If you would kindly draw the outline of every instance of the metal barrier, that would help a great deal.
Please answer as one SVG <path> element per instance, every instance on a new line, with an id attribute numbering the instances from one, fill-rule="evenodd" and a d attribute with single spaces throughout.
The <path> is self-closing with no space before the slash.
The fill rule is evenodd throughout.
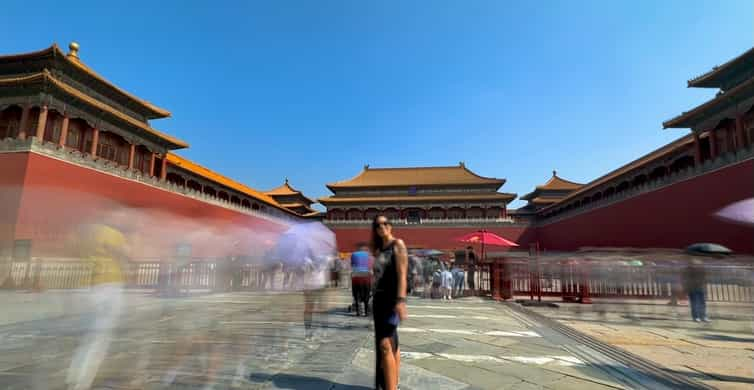
<path id="1" fill-rule="evenodd" d="M 665 266 L 659 265 L 639 266 L 570 261 L 543 262 L 512 260 L 502 260 L 502 279 L 509 282 L 510 295 L 528 296 L 532 299 L 539 296 L 560 297 L 568 301 L 582 301 L 591 297 L 614 298 L 630 298 L 669 299 L 675 294 L 683 293 L 682 275 L 685 269 L 681 266 Z M 726 266 L 705 266 L 707 300 L 723 302 L 754 302 L 754 267 L 746 265 Z M 502 295 L 507 295 L 503 290 Z"/>
<path id="2" fill-rule="evenodd" d="M 682 279 L 683 266 L 655 265 L 638 266 L 584 261 L 533 261 L 505 259 L 493 263 L 477 265 L 475 280 L 478 294 L 497 297 L 528 296 L 532 299 L 541 296 L 560 297 L 564 300 L 586 302 L 592 297 L 666 299 L 683 294 Z M 265 288 L 264 268 L 259 265 L 245 263 L 233 264 L 223 261 L 200 259 L 192 259 L 181 264 L 155 261 L 130 263 L 125 272 L 127 286 L 131 288 L 164 289 L 209 289 L 223 291 Z M 10 278 L 15 288 L 32 289 L 68 289 L 85 288 L 90 285 L 94 269 L 93 263 L 81 261 L 35 261 L 6 263 L 2 268 L 3 276 L 0 281 Z M 707 300 L 723 302 L 754 302 L 754 267 L 750 265 L 711 265 L 705 267 L 707 286 Z M 273 273 L 271 269 L 266 269 L 268 276 Z"/>

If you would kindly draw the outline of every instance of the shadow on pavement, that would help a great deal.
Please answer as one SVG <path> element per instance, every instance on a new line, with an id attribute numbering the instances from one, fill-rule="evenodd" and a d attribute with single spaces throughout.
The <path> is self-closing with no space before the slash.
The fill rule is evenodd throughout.
<path id="1" fill-rule="evenodd" d="M 269 382 L 273 383 L 275 387 L 282 389 L 310 389 L 315 390 L 319 389 L 330 390 L 368 390 L 372 387 L 357 385 L 342 384 L 321 378 L 315 377 L 291 374 L 278 374 L 274 375 L 264 374 L 251 374 L 248 379 L 254 383 L 258 383 Z"/>
<path id="2" fill-rule="evenodd" d="M 743 383 L 754 384 L 754 378 L 748 377 L 743 377 L 714 373 L 716 374 L 708 374 L 701 372 L 696 372 L 673 370 L 667 369 L 666 371 L 670 372 L 677 375 L 682 375 L 691 378 L 701 380 L 714 380 L 726 382 L 739 383 Z"/>
<path id="3" fill-rule="evenodd" d="M 710 334 L 706 334 L 700 337 L 708 340 L 721 341 L 741 342 L 748 343 L 754 343 L 754 338 L 740 337 L 730 336 L 726 335 Z"/>
<path id="4" fill-rule="evenodd" d="M 611 364 L 595 363 L 590 363 L 583 368 L 595 368 L 600 370 L 615 380 L 623 381 L 628 380 L 629 383 L 623 382 L 631 388 L 640 385 L 644 388 L 678 389 L 695 390 L 707 390 L 712 389 L 707 385 L 698 381 L 701 379 L 708 380 L 713 379 L 722 380 L 717 375 L 713 377 L 700 373 L 685 371 L 677 371 L 659 367 L 653 370 L 642 369 L 629 364 L 623 367 Z M 590 376 L 590 369 L 583 372 Z M 751 380 L 746 378 L 739 378 L 742 379 Z"/>

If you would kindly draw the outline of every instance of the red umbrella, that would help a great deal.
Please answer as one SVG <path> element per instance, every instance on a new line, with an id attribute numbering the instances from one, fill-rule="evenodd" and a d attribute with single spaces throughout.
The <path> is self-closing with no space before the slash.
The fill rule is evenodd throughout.
<path id="1" fill-rule="evenodd" d="M 482 252 L 482 261 L 485 257 L 485 253 L 484 249 L 485 245 L 490 245 L 506 247 L 515 247 L 520 246 L 516 243 L 506 239 L 486 230 L 481 230 L 465 235 L 456 239 L 459 242 L 481 244 Z"/>

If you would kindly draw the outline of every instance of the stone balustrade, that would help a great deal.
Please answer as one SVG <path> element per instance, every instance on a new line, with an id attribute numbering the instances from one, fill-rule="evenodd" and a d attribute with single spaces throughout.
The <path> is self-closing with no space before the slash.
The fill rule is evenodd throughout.
<path id="1" fill-rule="evenodd" d="M 156 177 L 152 177 L 134 169 L 130 170 L 126 167 L 115 162 L 100 158 L 94 158 L 89 154 L 63 147 L 51 142 L 43 142 L 34 137 L 24 139 L 8 138 L 0 140 L 0 153 L 30 151 L 109 174 L 182 195 L 200 201 L 252 216 L 284 223 L 297 221 L 300 219 L 270 207 L 268 211 L 259 211 L 236 204 L 230 202 L 212 195 L 170 182 L 162 181 Z"/>
<path id="2" fill-rule="evenodd" d="M 447 219 L 422 219 L 418 221 L 410 221 L 406 219 L 391 219 L 391 223 L 396 226 L 413 226 L 436 225 L 510 225 L 518 223 L 514 219 L 510 217 L 504 218 L 469 218 Z M 336 225 L 352 226 L 365 225 L 369 225 L 372 223 L 372 219 L 347 220 L 324 220 L 323 222 L 327 225 L 335 226 Z"/>

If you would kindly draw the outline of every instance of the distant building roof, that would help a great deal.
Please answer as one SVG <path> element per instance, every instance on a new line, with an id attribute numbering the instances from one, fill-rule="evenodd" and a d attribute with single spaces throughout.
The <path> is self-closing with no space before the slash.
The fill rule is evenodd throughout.
<path id="1" fill-rule="evenodd" d="M 297 196 L 308 202 L 307 207 L 313 203 L 315 203 L 314 201 L 304 195 L 301 191 L 297 190 L 290 185 L 288 179 L 286 178 L 284 183 L 280 186 L 266 192 L 264 193 L 274 198 L 276 197 L 289 196 Z"/>
<path id="2" fill-rule="evenodd" d="M 553 171 L 552 177 L 544 184 L 536 186 L 534 191 L 521 197 L 524 200 L 531 200 L 539 196 L 541 193 L 551 191 L 573 191 L 581 188 L 584 184 L 569 181 L 557 176 L 557 171 Z M 543 197 L 546 198 L 550 198 L 559 199 L 565 196 L 553 196 L 551 193 Z"/>
<path id="3" fill-rule="evenodd" d="M 334 189 L 360 187 L 391 187 L 424 186 L 463 185 L 482 185 L 487 184 L 501 186 L 505 183 L 505 179 L 490 178 L 479 176 L 468 169 L 461 163 L 456 166 L 428 167 L 390 168 L 372 168 L 365 166 L 363 171 L 353 178 L 343 181 L 328 184 L 327 188 Z"/>

